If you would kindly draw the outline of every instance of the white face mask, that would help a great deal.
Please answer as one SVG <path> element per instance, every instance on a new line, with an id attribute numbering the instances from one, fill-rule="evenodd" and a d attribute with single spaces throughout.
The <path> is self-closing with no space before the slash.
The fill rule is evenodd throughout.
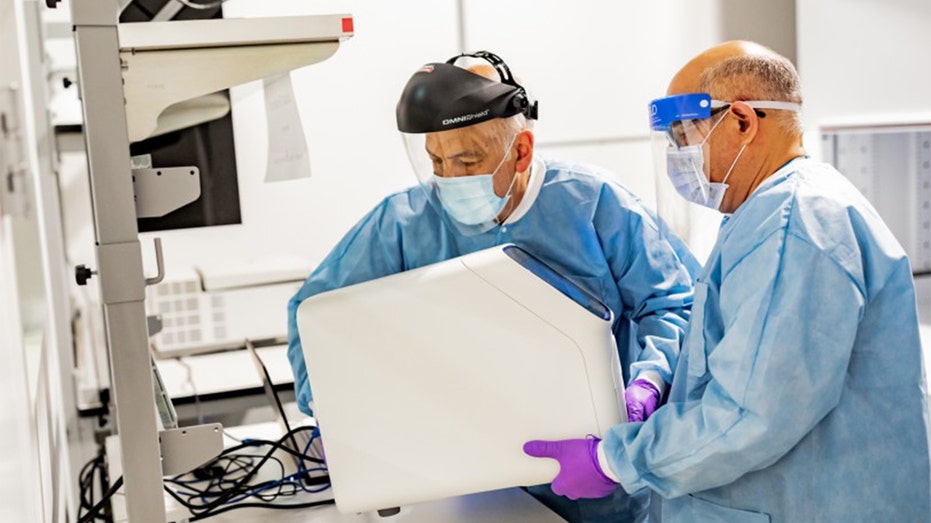
<path id="1" fill-rule="evenodd" d="M 710 182 L 703 172 L 704 159 L 703 148 L 705 143 L 721 121 L 726 117 L 726 115 L 718 120 L 700 144 L 676 148 L 670 147 L 666 149 L 667 173 L 676 191 L 684 198 L 689 201 L 718 211 L 729 186 L 725 183 L 746 146 L 742 146 L 727 172 L 722 182 Z"/>

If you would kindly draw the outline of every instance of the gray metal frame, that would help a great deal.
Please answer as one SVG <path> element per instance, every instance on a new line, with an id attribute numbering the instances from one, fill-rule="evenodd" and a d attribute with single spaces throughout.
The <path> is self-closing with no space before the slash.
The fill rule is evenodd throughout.
<path id="1" fill-rule="evenodd" d="M 124 488 L 128 520 L 134 522 L 165 522 L 166 516 L 162 484 L 162 474 L 144 302 L 145 279 L 139 242 L 133 191 L 117 27 L 121 6 L 119 0 L 71 0 L 71 8 L 77 56 L 79 83 L 82 87 L 84 132 L 94 216 L 98 273 L 110 361 L 113 400 L 121 449 Z"/>
<path id="2" fill-rule="evenodd" d="M 155 240 L 160 275 L 146 279 L 138 237 L 137 218 L 129 144 L 126 93 L 133 84 L 126 75 L 142 54 L 133 49 L 120 53 L 121 33 L 126 41 L 141 36 L 140 45 L 166 46 L 159 41 L 167 39 L 173 49 L 179 40 L 189 47 L 243 46 L 247 54 L 271 49 L 258 43 L 281 43 L 273 50 L 282 60 L 241 71 L 234 67 L 223 79 L 227 86 L 324 60 L 335 52 L 341 40 L 353 36 L 345 21 L 347 15 L 329 15 L 301 20 L 263 20 L 262 24 L 240 21 L 224 23 L 222 27 L 214 21 L 135 24 L 119 29 L 119 14 L 126 0 L 72 0 L 71 7 L 83 117 L 83 130 L 96 241 L 97 266 L 83 271 L 81 279 L 97 274 L 107 342 L 112 396 L 123 472 L 126 515 L 131 522 L 163 522 L 167 519 L 161 480 L 166 469 L 177 469 L 193 456 L 199 458 L 221 450 L 214 437 L 185 437 L 216 434 L 220 430 L 214 425 L 163 431 L 160 451 L 157 411 L 148 342 L 148 326 L 144 304 L 146 284 L 158 283 L 163 275 L 160 244 Z M 182 28 L 200 27 L 194 40 Z M 210 49 L 199 50 L 203 56 L 216 56 Z M 298 47 L 313 42 L 313 48 Z M 144 205 L 150 195 L 141 196 Z"/>

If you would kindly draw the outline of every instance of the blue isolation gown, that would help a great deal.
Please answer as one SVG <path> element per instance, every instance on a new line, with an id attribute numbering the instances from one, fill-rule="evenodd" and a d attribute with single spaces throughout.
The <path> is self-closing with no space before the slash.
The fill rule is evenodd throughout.
<path id="1" fill-rule="evenodd" d="M 931 521 L 931 495 L 926 395 L 913 280 L 906 254 L 870 204 L 831 166 L 797 158 L 766 179 L 724 225 L 697 287 L 690 326 L 667 403 L 645 422 L 615 426 L 603 440 L 606 459 L 626 490 L 654 489 L 650 522 L 768 522 L 777 523 L 822 522 Z"/>
<path id="2" fill-rule="evenodd" d="M 295 379 L 295 388 L 299 406 L 306 412 L 312 396 L 296 324 L 296 310 L 302 301 L 318 293 L 428 265 L 505 243 L 513 243 L 534 255 L 568 279 L 602 301 L 615 315 L 614 328 L 624 375 L 628 382 L 646 370 L 670 384 L 687 324 L 693 296 L 693 283 L 701 268 L 686 247 L 634 195 L 593 167 L 534 159 L 530 185 L 538 185 L 538 192 L 529 209 L 516 221 L 511 220 L 484 233 L 465 236 L 446 223 L 424 189 L 416 186 L 388 197 L 349 231 L 288 303 L 289 342 L 288 353 Z M 577 505 L 547 492 L 539 493 L 555 505 L 558 512 L 575 511 L 569 518 L 578 521 L 632 521 L 630 514 L 640 512 L 646 501 L 629 497 L 619 488 L 615 500 L 589 500 Z"/>

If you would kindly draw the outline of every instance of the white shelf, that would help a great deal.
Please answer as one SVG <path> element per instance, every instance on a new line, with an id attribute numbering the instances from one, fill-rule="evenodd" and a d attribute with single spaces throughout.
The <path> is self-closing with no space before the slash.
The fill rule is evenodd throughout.
<path id="1" fill-rule="evenodd" d="M 213 19 L 119 24 L 118 31 L 121 51 L 141 52 L 146 51 L 193 49 L 257 45 L 307 43 L 345 40 L 353 35 L 352 15 L 347 14 L 287 17 Z"/>
<path id="2" fill-rule="evenodd" d="M 119 24 L 118 29 L 128 131 L 130 142 L 137 142 L 172 128 L 171 119 L 198 123 L 204 121 L 205 114 L 194 102 L 189 109 L 180 108 L 177 104 L 248 82 L 286 73 L 292 70 L 326 60 L 336 52 L 341 42 L 353 36 L 352 17 L 347 14 L 275 18 L 241 18 Z"/>

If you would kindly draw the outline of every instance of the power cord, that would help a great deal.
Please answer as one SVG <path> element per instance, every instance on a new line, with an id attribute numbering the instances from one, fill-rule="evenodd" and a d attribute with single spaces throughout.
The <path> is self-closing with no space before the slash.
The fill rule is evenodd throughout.
<path id="1" fill-rule="evenodd" d="M 79 486 L 79 503 L 78 514 L 79 522 L 87 522 L 96 520 L 113 521 L 108 509 L 102 516 L 97 514 L 106 506 L 106 502 L 109 498 L 106 492 L 109 492 L 105 454 L 101 448 L 97 455 L 85 464 L 80 471 L 78 476 Z M 103 499 L 99 503 L 94 500 L 95 486 L 95 476 Z M 122 485 L 122 477 L 117 481 Z"/>
<path id="2" fill-rule="evenodd" d="M 317 493 L 329 488 L 329 474 L 313 475 L 311 473 L 326 473 L 326 467 L 324 461 L 307 454 L 319 433 L 315 427 L 296 427 L 276 441 L 262 440 L 245 440 L 240 444 L 225 450 L 212 461 L 193 471 L 166 480 L 165 491 L 194 516 L 190 521 L 195 521 L 238 508 L 257 507 L 280 510 L 313 507 L 333 503 L 333 499 L 304 503 L 272 504 L 278 498 L 296 495 L 300 492 Z M 254 483 L 253 481 L 257 472 L 270 462 L 274 463 L 279 471 L 278 479 Z M 281 451 L 298 458 L 297 473 L 286 475 L 284 464 L 272 454 Z M 295 451 L 286 444 L 296 434 L 305 431 L 312 431 L 308 442 L 303 451 Z M 255 454 L 243 450 L 258 447 L 268 447 L 268 452 Z M 246 502 L 250 497 L 262 502 Z"/>
<path id="3" fill-rule="evenodd" d="M 190 388 L 193 396 L 194 402 L 195 413 L 198 424 L 203 424 L 204 422 L 199 395 L 193 377 L 193 371 L 190 365 L 182 357 L 178 357 L 175 361 L 185 369 L 186 373 L 186 383 Z"/>
<path id="4" fill-rule="evenodd" d="M 101 517 L 96 514 L 102 509 L 103 509 L 110 499 L 122 486 L 124 481 L 121 475 L 117 480 L 103 496 L 101 500 L 91 508 L 88 513 L 78 520 L 78 523 L 88 523 L 98 518 L 111 523 L 113 520 L 109 514 Z"/>
<path id="5" fill-rule="evenodd" d="M 314 507 L 335 503 L 333 499 L 310 502 L 281 504 L 273 502 L 282 497 L 293 496 L 301 492 L 318 493 L 330 487 L 325 461 L 308 454 L 313 443 L 320 436 L 317 428 L 304 426 L 293 429 L 277 440 L 244 439 L 240 444 L 224 450 L 214 459 L 193 471 L 165 479 L 164 490 L 180 504 L 189 510 L 193 516 L 189 521 L 196 521 L 218 514 L 241 508 L 262 508 L 280 510 Z M 106 458 L 102 448 L 98 454 L 83 466 L 79 474 L 80 502 L 78 523 L 101 521 L 113 523 L 108 503 L 124 483 L 122 475 L 106 490 Z M 274 463 L 279 471 L 278 479 L 253 483 L 256 474 L 270 462 Z M 296 451 L 286 444 L 296 433 L 313 431 L 303 451 Z M 273 454 L 282 451 L 297 458 L 297 473 L 286 474 L 285 465 Z M 94 476 L 100 477 L 102 495 L 99 501 L 94 500 Z M 268 447 L 266 452 L 254 453 L 249 450 Z M 250 497 L 261 502 L 246 502 Z"/>

